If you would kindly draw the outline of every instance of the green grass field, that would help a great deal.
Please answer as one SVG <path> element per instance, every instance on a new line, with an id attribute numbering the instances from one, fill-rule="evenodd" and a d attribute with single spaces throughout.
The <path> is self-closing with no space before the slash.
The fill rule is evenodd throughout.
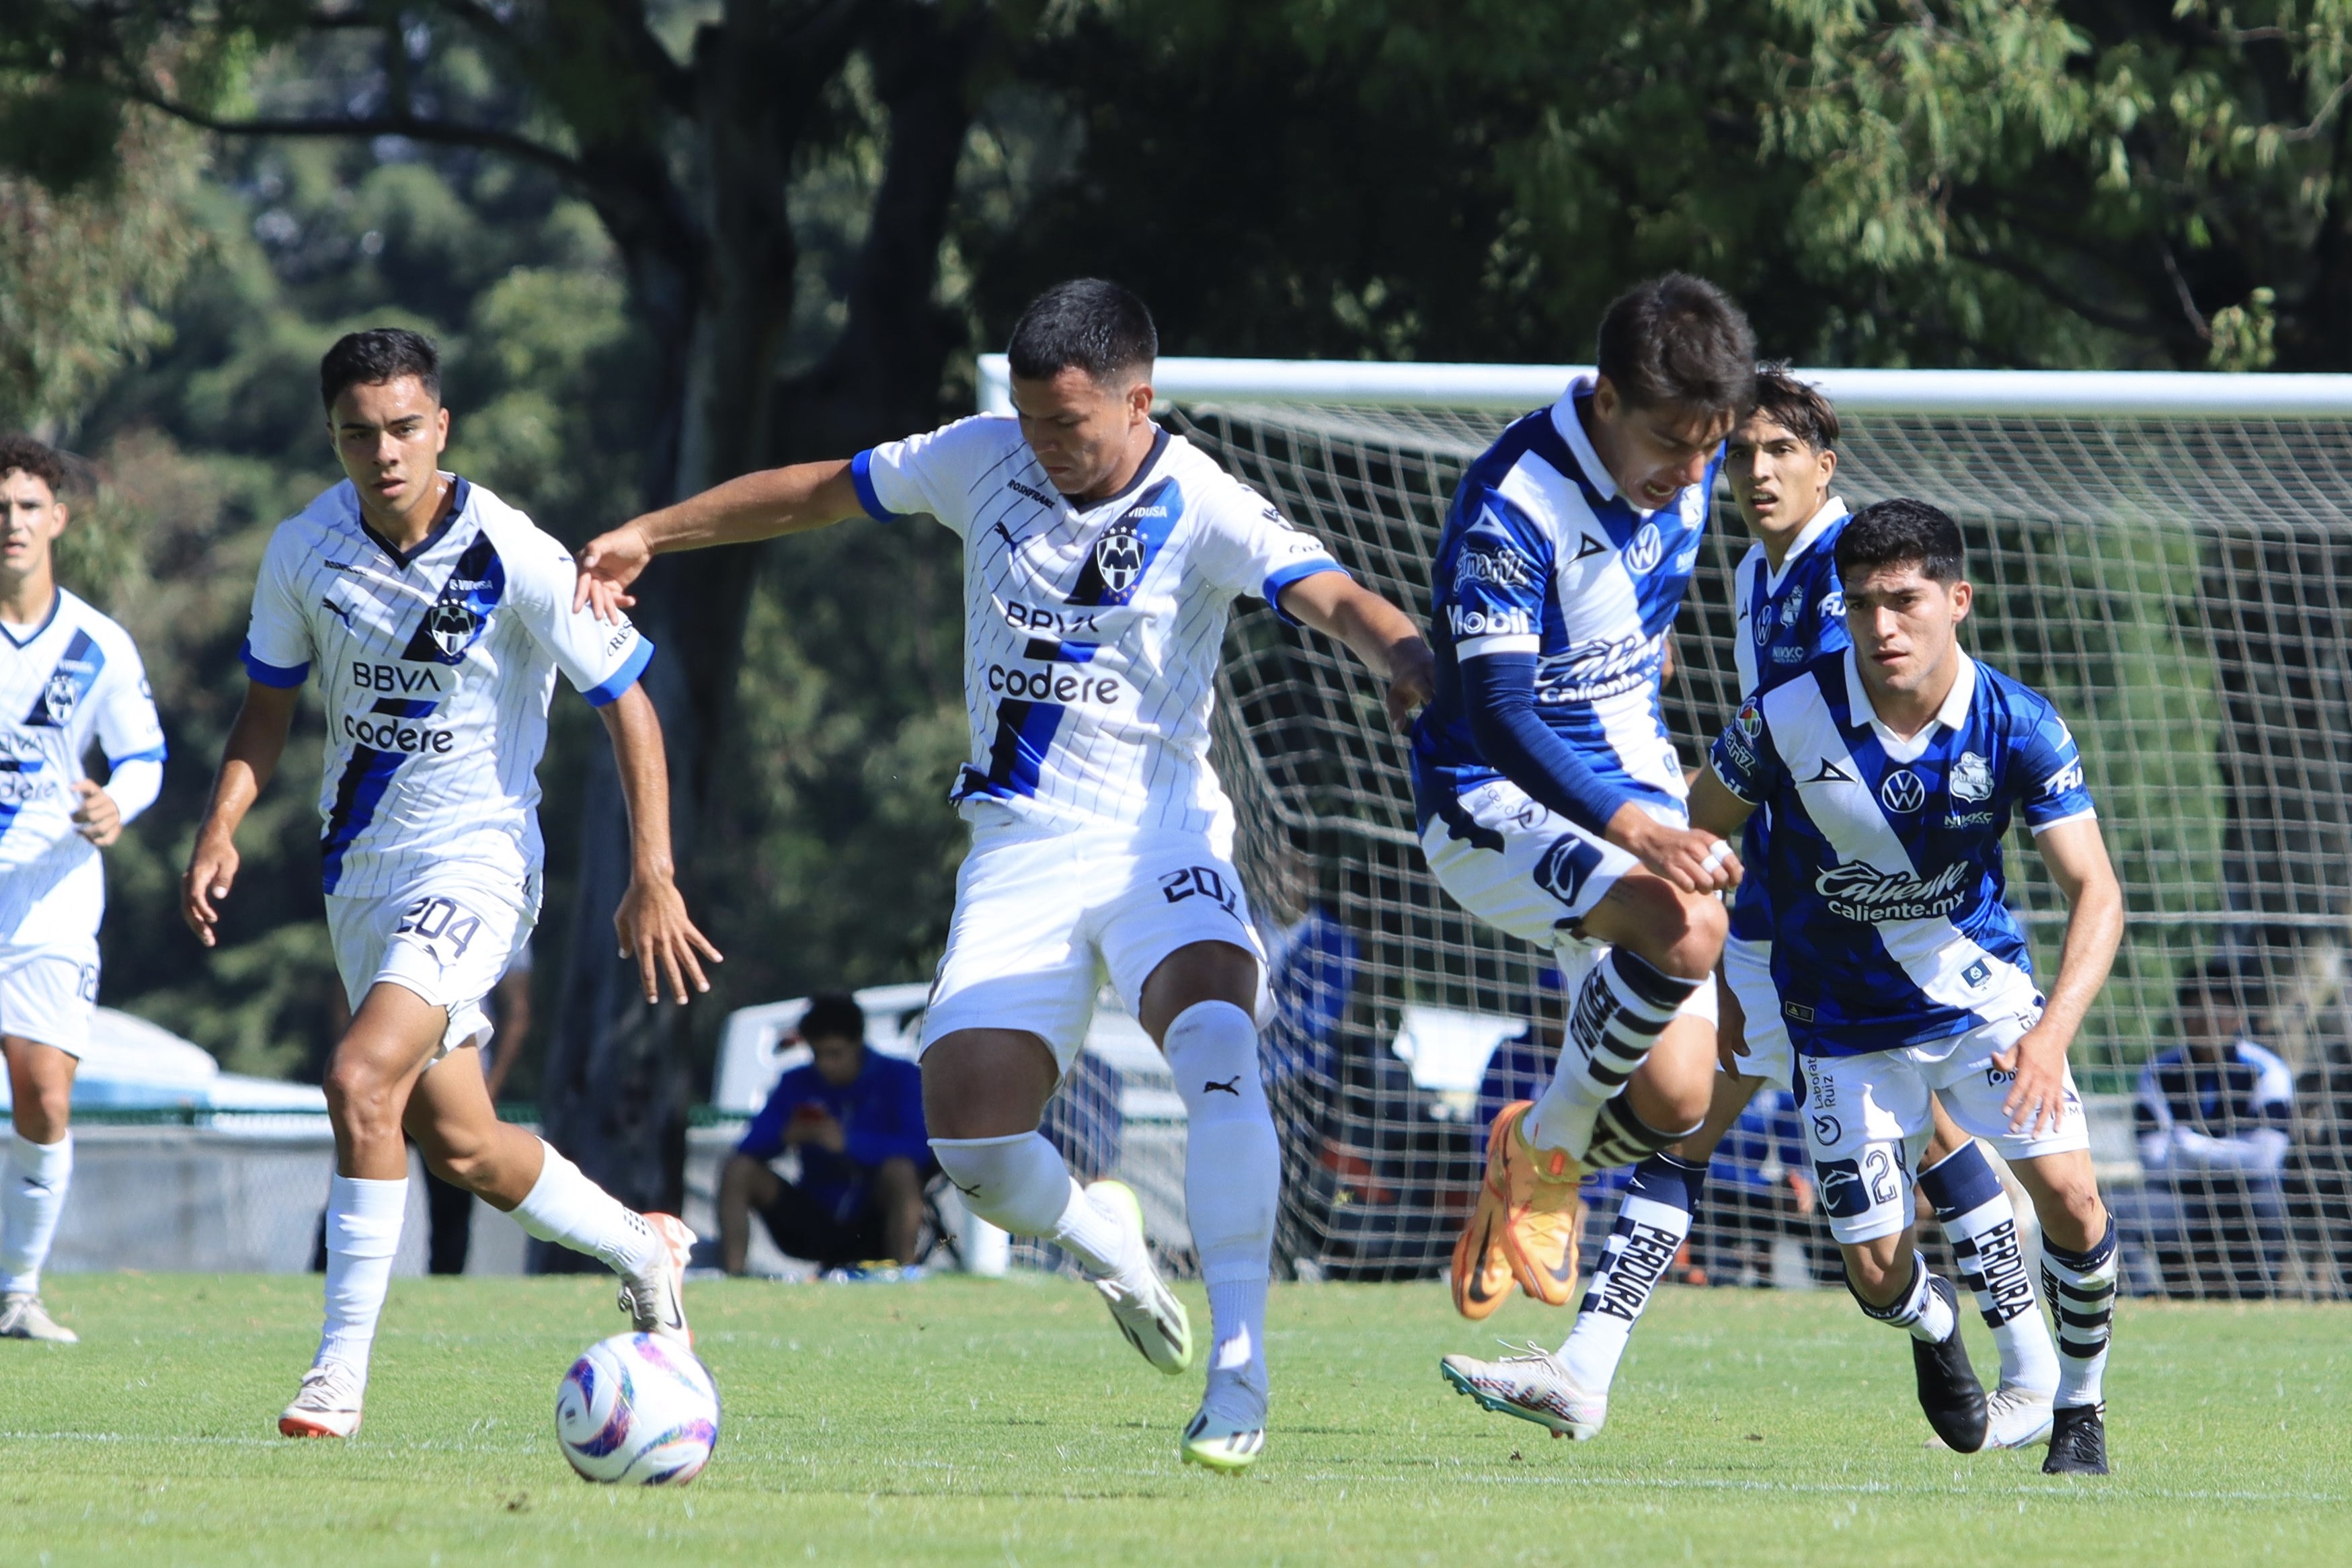
<path id="1" fill-rule="evenodd" d="M 2326 1308 L 2125 1307 L 2109 1390 L 2116 1476 L 2091 1483 L 2042 1477 L 2038 1453 L 1961 1458 L 1925 1450 L 1901 1337 L 1860 1318 L 1842 1294 L 1671 1291 L 1654 1306 L 1619 1384 L 1610 1431 L 1584 1446 L 1480 1411 L 1440 1383 L 1439 1354 L 1565 1329 L 1566 1316 L 1518 1301 L 1479 1328 L 1453 1320 L 1441 1287 L 1285 1287 L 1271 1310 L 1276 1427 L 1255 1473 L 1231 1479 L 1179 1466 L 1173 1445 L 1198 1384 L 1153 1374 L 1113 1332 L 1091 1293 L 1065 1280 L 940 1279 L 911 1286 L 698 1285 L 689 1295 L 702 1349 L 727 1401 L 722 1444 L 703 1478 L 681 1491 L 594 1489 L 573 1479 L 549 1434 L 556 1380 L 584 1343 L 621 1326 L 607 1285 L 586 1280 L 398 1281 L 378 1344 L 367 1426 L 349 1445 L 281 1441 L 271 1425 L 313 1345 L 319 1285 L 307 1278 L 59 1277 L 51 1301 L 85 1337 L 80 1347 L 0 1344 L 0 1563 L 604 1563 L 723 1562 L 1546 1562 L 2215 1563 L 2352 1561 L 2352 1313 Z"/>

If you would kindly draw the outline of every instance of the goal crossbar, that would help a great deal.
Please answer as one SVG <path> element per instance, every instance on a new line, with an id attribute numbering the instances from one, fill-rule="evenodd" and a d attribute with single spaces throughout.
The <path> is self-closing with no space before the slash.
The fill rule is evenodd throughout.
<path id="1" fill-rule="evenodd" d="M 2352 419 L 2352 374 L 1805 368 L 1791 374 L 1821 387 L 1843 413 L 1948 416 L 2127 418 Z M 1152 384 L 1165 403 L 1330 404 L 1373 407 L 1523 410 L 1552 402 L 1575 377 L 1591 374 L 1590 366 L 1166 357 L 1155 362 Z M 1007 356 L 980 355 L 978 403 L 981 412 L 1012 413 Z"/>

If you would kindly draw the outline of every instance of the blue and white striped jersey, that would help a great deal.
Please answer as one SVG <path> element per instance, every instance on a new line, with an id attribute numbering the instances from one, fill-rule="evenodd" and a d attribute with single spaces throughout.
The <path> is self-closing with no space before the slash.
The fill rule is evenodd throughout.
<path id="1" fill-rule="evenodd" d="M 1229 847 L 1234 814 L 1207 761 L 1215 678 L 1231 601 L 1247 593 L 1276 605 L 1283 588 L 1311 574 L 1341 570 L 1321 544 L 1181 437 L 1161 431 L 1133 481 L 1118 495 L 1079 508 L 1054 489 L 1010 416 L 981 416 L 857 454 L 852 472 L 862 506 L 879 521 L 928 512 L 964 541 L 966 692 L 972 750 L 950 795 L 975 827 L 1020 822 L 1044 826 L 1123 826 L 1203 833 Z"/>
<path id="2" fill-rule="evenodd" d="M 1735 570 L 1735 658 L 1742 697 L 1772 689 L 1800 673 L 1822 655 L 1849 647 L 1843 593 L 1834 561 L 1835 543 L 1849 513 L 1843 500 L 1830 497 L 1801 530 L 1776 573 L 1769 567 L 1761 542 L 1752 543 Z M 1729 935 L 1743 941 L 1769 941 L 1771 934 L 1769 907 L 1763 877 L 1745 879 L 1733 899 Z M 1760 810 L 1748 820 L 1740 850 L 1743 865 L 1762 866 L 1768 849 L 1769 813 Z"/>
<path id="3" fill-rule="evenodd" d="M 10 886 L 5 906 L 19 905 L 100 854 L 77 831 L 71 816 L 81 805 L 75 789 L 93 744 L 102 751 L 112 769 L 131 762 L 164 760 L 165 743 L 138 650 L 120 626 L 79 597 L 60 588 L 47 619 L 24 640 L 0 626 L 0 875 Z"/>
<path id="4" fill-rule="evenodd" d="M 395 892 L 422 870 L 464 863 L 496 883 L 524 884 L 540 870 L 544 853 L 536 815 L 549 706 L 558 668 L 598 707 L 621 697 L 648 665 L 654 649 L 625 619 L 614 626 L 572 607 L 575 566 L 563 546 L 481 487 L 457 478 L 446 521 L 414 551 L 404 555 L 365 524 L 352 485 L 339 483 L 275 531 L 260 569 L 243 661 L 255 682 L 283 689 L 301 684 L 317 665 L 327 721 L 321 799 L 323 888 L 330 893 L 375 898 Z"/>
<path id="5" fill-rule="evenodd" d="M 1810 1055 L 1853 1055 L 1937 1040 L 2004 1016 L 2032 1016 L 2041 1005 L 2026 942 L 2006 903 L 2001 843 L 2016 811 L 2035 833 L 2094 811 L 2075 743 L 2050 702 L 2024 686 L 1968 657 L 1937 717 L 1915 737 L 1897 737 L 1874 717 L 1851 648 L 1820 658 L 1800 677 L 1749 699 L 1713 745 L 1715 773 L 1738 797 L 1773 812 L 1768 855 L 1760 868 L 1773 915 L 1773 976 L 1794 1048 Z"/>
<path id="6" fill-rule="evenodd" d="M 1552 406 L 1518 418 L 1466 471 L 1452 502 L 1433 563 L 1432 642 L 1437 666 L 1436 692 L 1413 733 L 1415 790 L 1423 827 L 1450 798 L 1503 775 L 1480 753 L 1465 700 L 1460 663 L 1487 654 L 1535 654 L 1537 710 L 1602 780 L 1645 802 L 1678 805 L 1687 792 L 1660 705 L 1660 676 L 1666 639 L 1696 564 L 1721 455 L 1710 460 L 1704 478 L 1655 511 L 1641 511 L 1622 497 L 1595 453 L 1576 413 L 1591 383 L 1580 379 Z"/>

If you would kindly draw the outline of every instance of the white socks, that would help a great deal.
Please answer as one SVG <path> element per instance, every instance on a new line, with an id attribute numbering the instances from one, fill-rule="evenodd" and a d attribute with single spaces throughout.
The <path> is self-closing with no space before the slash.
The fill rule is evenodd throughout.
<path id="1" fill-rule="evenodd" d="M 2012 1205 L 1980 1146 L 1971 1142 L 1919 1174 L 1919 1184 L 1951 1247 L 1961 1282 L 1969 1291 L 2000 1351 L 2001 1387 L 2025 1387 L 2042 1394 L 2052 1394 L 2060 1383 L 2060 1362 L 2037 1303 Z"/>
<path id="2" fill-rule="evenodd" d="M 340 1363 L 364 1382 L 373 1337 L 385 1297 L 404 1216 L 409 1183 L 406 1177 L 386 1181 L 336 1176 L 331 1179 L 326 1222 L 326 1319 L 316 1363 Z"/>
<path id="3" fill-rule="evenodd" d="M 644 1219 L 587 1178 L 573 1163 L 542 1141 L 543 1170 L 530 1193 L 512 1212 L 519 1225 L 530 1236 L 597 1258 L 616 1273 L 629 1278 L 646 1271 L 660 1255 L 662 1244 Z"/>
<path id="4" fill-rule="evenodd" d="M 1915 1250 L 1912 1257 L 1914 1270 L 1908 1288 L 1894 1305 L 1880 1307 L 1856 1295 L 1855 1299 L 1866 1315 L 1906 1331 L 1916 1339 L 1927 1343 L 1942 1343 L 1958 1331 L 1958 1315 L 1942 1292 L 1933 1289 L 1932 1276 L 1923 1255 Z"/>
<path id="5" fill-rule="evenodd" d="M 1011 1234 L 1053 1240 L 1097 1278 L 1117 1276 L 1136 1262 L 1131 1237 L 1118 1217 L 1093 1201 L 1072 1178 L 1059 1152 L 1038 1131 L 973 1140 L 930 1139 L 929 1143 L 942 1170 L 956 1186 L 972 1213 Z"/>
<path id="6" fill-rule="evenodd" d="M 1265 1097 L 1259 1066 L 1257 1032 L 1251 1016 L 1228 1002 L 1198 1002 L 1178 1016 L 1166 1031 L 1162 1047 L 1188 1115 L 1185 1190 L 1188 1220 L 1210 1298 L 1213 1338 L 1208 1371 L 1213 1385 L 1222 1378 L 1236 1379 L 1261 1394 L 1265 1388 L 1264 1326 L 1280 1176 L 1279 1139 Z"/>
<path id="7" fill-rule="evenodd" d="M 2116 1229 L 2111 1215 L 2102 1239 L 2084 1253 L 2074 1253 L 2050 1244 L 2045 1230 L 2043 1283 L 2058 1323 L 2060 1370 L 2055 1404 L 2059 1408 L 2099 1405 L 2103 1399 L 2103 1377 L 2110 1343 L 2111 1323 L 2117 1283 Z"/>
<path id="8" fill-rule="evenodd" d="M 43 1145 L 14 1133 L 0 1199 L 0 1292 L 37 1293 L 40 1271 L 50 1250 L 69 1184 L 73 1162 L 73 1146 L 70 1132 L 55 1143 Z"/>
<path id="9" fill-rule="evenodd" d="M 1570 1010 L 1557 1069 L 1523 1125 L 1529 1145 L 1539 1150 L 1564 1150 L 1593 1171 L 1631 1163 L 1671 1145 L 1685 1133 L 1643 1127 L 1619 1097 L 1624 1086 L 1681 1006 L 1704 982 L 1667 975 L 1622 946 L 1606 952 L 1584 977 Z"/>
<path id="10" fill-rule="evenodd" d="M 1688 1237 L 1697 1199 L 1706 1180 L 1706 1167 L 1659 1153 L 1638 1165 L 1622 1200 L 1620 1210 L 1570 1335 L 1559 1353 L 1572 1380 L 1587 1393 L 1602 1394 L 1610 1388 L 1636 1321 Z"/>

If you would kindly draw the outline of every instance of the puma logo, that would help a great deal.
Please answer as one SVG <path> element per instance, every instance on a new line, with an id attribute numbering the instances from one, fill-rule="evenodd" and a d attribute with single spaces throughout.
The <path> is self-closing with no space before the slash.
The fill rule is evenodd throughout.
<path id="1" fill-rule="evenodd" d="M 1238 1085 L 1241 1077 L 1237 1074 L 1233 1078 L 1222 1083 L 1213 1080 L 1204 1083 L 1203 1092 L 1224 1092 L 1240 1099 Z"/>

